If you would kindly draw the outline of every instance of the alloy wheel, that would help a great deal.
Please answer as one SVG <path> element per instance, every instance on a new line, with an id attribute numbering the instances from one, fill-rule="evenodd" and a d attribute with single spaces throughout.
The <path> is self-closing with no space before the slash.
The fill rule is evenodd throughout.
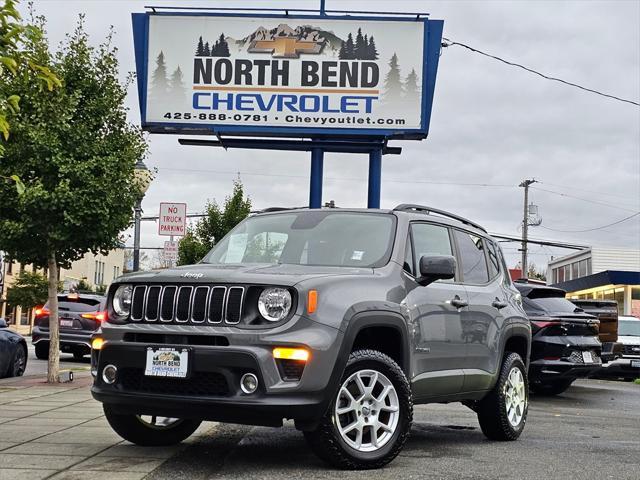
<path id="1" fill-rule="evenodd" d="M 524 377 L 519 367 L 513 367 L 510 371 L 504 386 L 503 393 L 505 400 L 505 407 L 508 420 L 512 427 L 517 428 L 522 421 L 526 409 L 527 399 Z"/>
<path id="2" fill-rule="evenodd" d="M 398 425 L 399 417 L 399 401 L 397 392 L 392 382 L 383 374 L 374 370 L 360 370 L 348 377 L 339 389 L 334 411 L 334 421 L 342 439 L 346 444 L 360 452 L 370 452 L 382 448 L 393 436 Z"/>

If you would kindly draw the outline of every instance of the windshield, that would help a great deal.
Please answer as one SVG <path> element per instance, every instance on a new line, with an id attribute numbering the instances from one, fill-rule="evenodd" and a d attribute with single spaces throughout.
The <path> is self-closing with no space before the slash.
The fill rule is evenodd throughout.
<path id="1" fill-rule="evenodd" d="M 360 267 L 378 267 L 387 264 L 392 250 L 395 219 L 394 215 L 319 210 L 294 213 L 274 214 L 250 217 L 236 227 L 205 256 L 203 263 L 220 264 L 272 264 L 276 263 L 302 265 Z"/>
<path id="2" fill-rule="evenodd" d="M 622 336 L 640 336 L 640 320 L 619 320 L 618 334 Z"/>

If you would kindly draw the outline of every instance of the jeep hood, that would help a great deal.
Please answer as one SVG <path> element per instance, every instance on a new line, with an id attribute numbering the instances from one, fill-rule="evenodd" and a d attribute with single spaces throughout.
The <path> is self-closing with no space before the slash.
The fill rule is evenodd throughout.
<path id="1" fill-rule="evenodd" d="M 372 268 L 313 266 L 288 264 L 256 265 L 232 265 L 202 264 L 183 266 L 171 269 L 157 270 L 138 272 L 125 275 L 118 279 L 116 283 L 184 283 L 188 284 L 201 283 L 208 284 L 212 283 L 229 284 L 269 284 L 287 286 L 292 286 L 302 281 L 320 277 L 348 275 L 370 275 L 374 272 Z"/>

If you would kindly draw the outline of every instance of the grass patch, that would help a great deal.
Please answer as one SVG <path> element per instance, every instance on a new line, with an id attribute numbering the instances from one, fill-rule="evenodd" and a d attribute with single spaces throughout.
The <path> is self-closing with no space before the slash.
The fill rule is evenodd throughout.
<path id="1" fill-rule="evenodd" d="M 635 380 L 634 383 L 640 385 L 640 378 L 639 378 Z"/>

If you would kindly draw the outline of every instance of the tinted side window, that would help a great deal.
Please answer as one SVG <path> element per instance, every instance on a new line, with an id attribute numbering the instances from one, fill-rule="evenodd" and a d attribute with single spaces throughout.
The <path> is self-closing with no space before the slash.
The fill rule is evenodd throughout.
<path id="1" fill-rule="evenodd" d="M 484 244 L 481 238 L 458 230 L 454 230 L 460 256 L 459 263 L 461 266 L 464 283 L 479 284 L 488 282 L 489 278 L 486 259 L 485 260 Z"/>
<path id="2" fill-rule="evenodd" d="M 500 271 L 500 261 L 497 254 L 495 245 L 492 242 L 485 239 L 485 243 L 487 248 L 489 271 L 490 269 L 490 275 L 491 279 L 492 279 L 499 275 Z"/>
<path id="3" fill-rule="evenodd" d="M 445 227 L 429 224 L 417 223 L 412 225 L 412 230 L 413 244 L 415 253 L 414 257 L 415 261 L 414 266 L 414 271 L 418 271 L 417 265 L 422 256 L 443 255 L 453 255 L 451 243 L 449 234 L 449 230 Z"/>

